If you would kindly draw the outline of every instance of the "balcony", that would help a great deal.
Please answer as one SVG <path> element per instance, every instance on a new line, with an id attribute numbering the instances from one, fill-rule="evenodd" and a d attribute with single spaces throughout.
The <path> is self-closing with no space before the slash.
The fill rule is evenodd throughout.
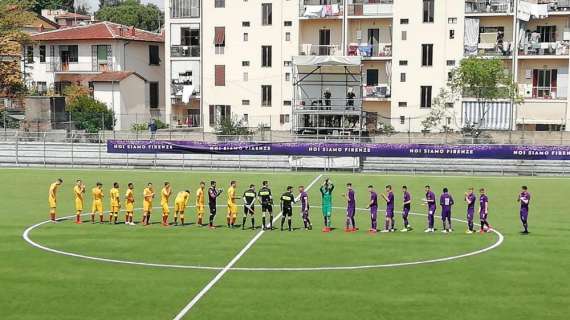
<path id="1" fill-rule="evenodd" d="M 299 16 L 302 18 L 313 19 L 334 18 L 338 18 L 342 17 L 344 8 L 342 0 L 332 0 L 328 1 L 320 0 L 301 0 L 299 4 Z M 324 3 L 328 2 L 328 4 Z"/>
<path id="2" fill-rule="evenodd" d="M 560 90 L 557 86 L 535 86 L 528 84 L 519 84 L 519 90 L 525 99 L 548 100 L 561 100 L 565 101 L 567 99 L 567 95 L 564 90 Z"/>
<path id="3" fill-rule="evenodd" d="M 512 13 L 513 7 L 513 0 L 465 0 L 465 14 L 507 14 Z"/>
<path id="4" fill-rule="evenodd" d="M 363 99 L 366 101 L 385 101 L 391 97 L 391 89 L 389 84 L 379 84 L 377 85 L 367 85 L 363 86 Z"/>
<path id="5" fill-rule="evenodd" d="M 520 43 L 522 48 L 518 51 L 520 56 L 568 56 L 570 53 L 570 42 L 566 41 L 557 41 L 555 42 L 542 42 Z"/>
<path id="6" fill-rule="evenodd" d="M 378 0 L 374 1 L 368 0 L 354 0 L 355 3 L 347 5 L 347 15 L 354 17 L 388 17 L 392 16 L 393 12 L 393 0 Z"/>
<path id="7" fill-rule="evenodd" d="M 200 0 L 171 0 L 170 3 L 171 8 L 170 9 L 170 18 L 200 18 Z"/>
<path id="8" fill-rule="evenodd" d="M 347 55 L 352 56 L 359 56 L 365 59 L 375 59 L 390 58 L 392 55 L 392 43 L 384 43 L 373 45 L 366 43 L 356 44 L 358 43 L 352 43 L 348 45 Z"/>
<path id="9" fill-rule="evenodd" d="M 186 57 L 200 57 L 200 46 L 190 46 L 174 45 L 176 46 L 171 46 L 171 57 L 175 58 Z"/>
<path id="10" fill-rule="evenodd" d="M 300 50 L 300 55 L 326 56 L 339 56 L 344 55 L 339 45 L 324 45 L 306 44 L 302 44 Z"/>
<path id="11" fill-rule="evenodd" d="M 570 0 L 538 0 L 538 4 L 547 4 L 548 6 L 548 11 L 553 12 L 569 12 L 570 14 Z"/>

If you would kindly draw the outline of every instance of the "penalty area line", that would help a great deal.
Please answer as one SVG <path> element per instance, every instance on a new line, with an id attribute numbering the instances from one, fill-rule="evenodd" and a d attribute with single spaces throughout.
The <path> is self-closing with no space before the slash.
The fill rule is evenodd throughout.
<path id="1" fill-rule="evenodd" d="M 214 278 L 192 299 L 172 320 L 179 320 L 183 318 L 201 299 L 214 285 L 222 279 L 222 278 L 237 262 L 255 243 L 265 232 L 262 228 L 246 245 Z M 319 174 L 306 188 L 307 191 L 316 183 L 321 179 L 323 175 Z M 275 222 L 281 217 L 282 211 L 272 220 Z"/>

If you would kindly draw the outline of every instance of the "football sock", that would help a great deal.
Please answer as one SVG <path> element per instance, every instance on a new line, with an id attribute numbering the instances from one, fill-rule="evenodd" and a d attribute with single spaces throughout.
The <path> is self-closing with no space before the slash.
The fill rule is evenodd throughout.
<path id="1" fill-rule="evenodd" d="M 286 219 L 284 215 L 281 220 L 281 230 L 283 230 L 283 227 Z"/>
<path id="2" fill-rule="evenodd" d="M 266 227 L 266 219 L 264 215 L 262 218 L 262 224 L 264 230 Z"/>
<path id="3" fill-rule="evenodd" d="M 356 229 L 355 219 L 356 218 L 352 217 L 350 218 L 351 222 L 353 228 Z"/>
<path id="4" fill-rule="evenodd" d="M 209 226 L 212 227 L 213 225 L 214 216 L 212 213 L 209 218 Z"/>
<path id="5" fill-rule="evenodd" d="M 481 230 L 483 230 L 485 226 L 485 222 L 482 221 L 481 224 Z"/>
<path id="6" fill-rule="evenodd" d="M 288 220 L 288 228 L 290 232 L 292 229 L 292 223 L 290 217 Z"/>
<path id="7" fill-rule="evenodd" d="M 183 218 L 181 218 L 181 224 L 184 225 L 185 221 L 184 223 L 185 219 Z"/>
<path id="8" fill-rule="evenodd" d="M 270 229 L 274 228 L 273 227 L 273 217 L 270 213 L 269 217 Z"/>
<path id="9" fill-rule="evenodd" d="M 230 219 L 231 218 L 227 217 L 227 224 L 229 228 L 230 226 Z"/>
<path id="10" fill-rule="evenodd" d="M 255 229 L 255 220 L 252 216 L 251 221 L 252 229 Z"/>
<path id="11" fill-rule="evenodd" d="M 244 216 L 242 220 L 242 230 L 246 229 L 245 228 L 246 221 L 246 217 Z"/>

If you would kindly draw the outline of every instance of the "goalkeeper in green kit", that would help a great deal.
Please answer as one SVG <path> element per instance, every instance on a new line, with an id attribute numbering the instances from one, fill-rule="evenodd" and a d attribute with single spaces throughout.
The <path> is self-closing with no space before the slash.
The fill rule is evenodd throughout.
<path id="1" fill-rule="evenodd" d="M 324 219 L 324 225 L 323 232 L 331 232 L 331 223 L 332 201 L 332 191 L 334 190 L 334 186 L 328 177 L 326 178 L 324 184 L 320 187 L 320 191 L 322 196 L 322 211 Z"/>

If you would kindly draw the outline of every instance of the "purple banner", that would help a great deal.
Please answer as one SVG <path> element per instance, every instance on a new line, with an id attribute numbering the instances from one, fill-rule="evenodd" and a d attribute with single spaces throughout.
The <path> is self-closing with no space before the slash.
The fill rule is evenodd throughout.
<path id="1" fill-rule="evenodd" d="M 218 154 L 239 155 L 271 155 L 351 157 L 393 157 L 416 158 L 498 159 L 529 160 L 570 160 L 570 146 L 527 146 L 505 145 L 473 145 L 395 144 L 341 143 L 301 143 L 297 142 L 271 143 L 233 142 L 207 143 L 193 141 L 109 140 L 107 144 L 107 153 L 127 153 L 150 154 L 161 153 L 165 154 L 176 153 Z"/>

